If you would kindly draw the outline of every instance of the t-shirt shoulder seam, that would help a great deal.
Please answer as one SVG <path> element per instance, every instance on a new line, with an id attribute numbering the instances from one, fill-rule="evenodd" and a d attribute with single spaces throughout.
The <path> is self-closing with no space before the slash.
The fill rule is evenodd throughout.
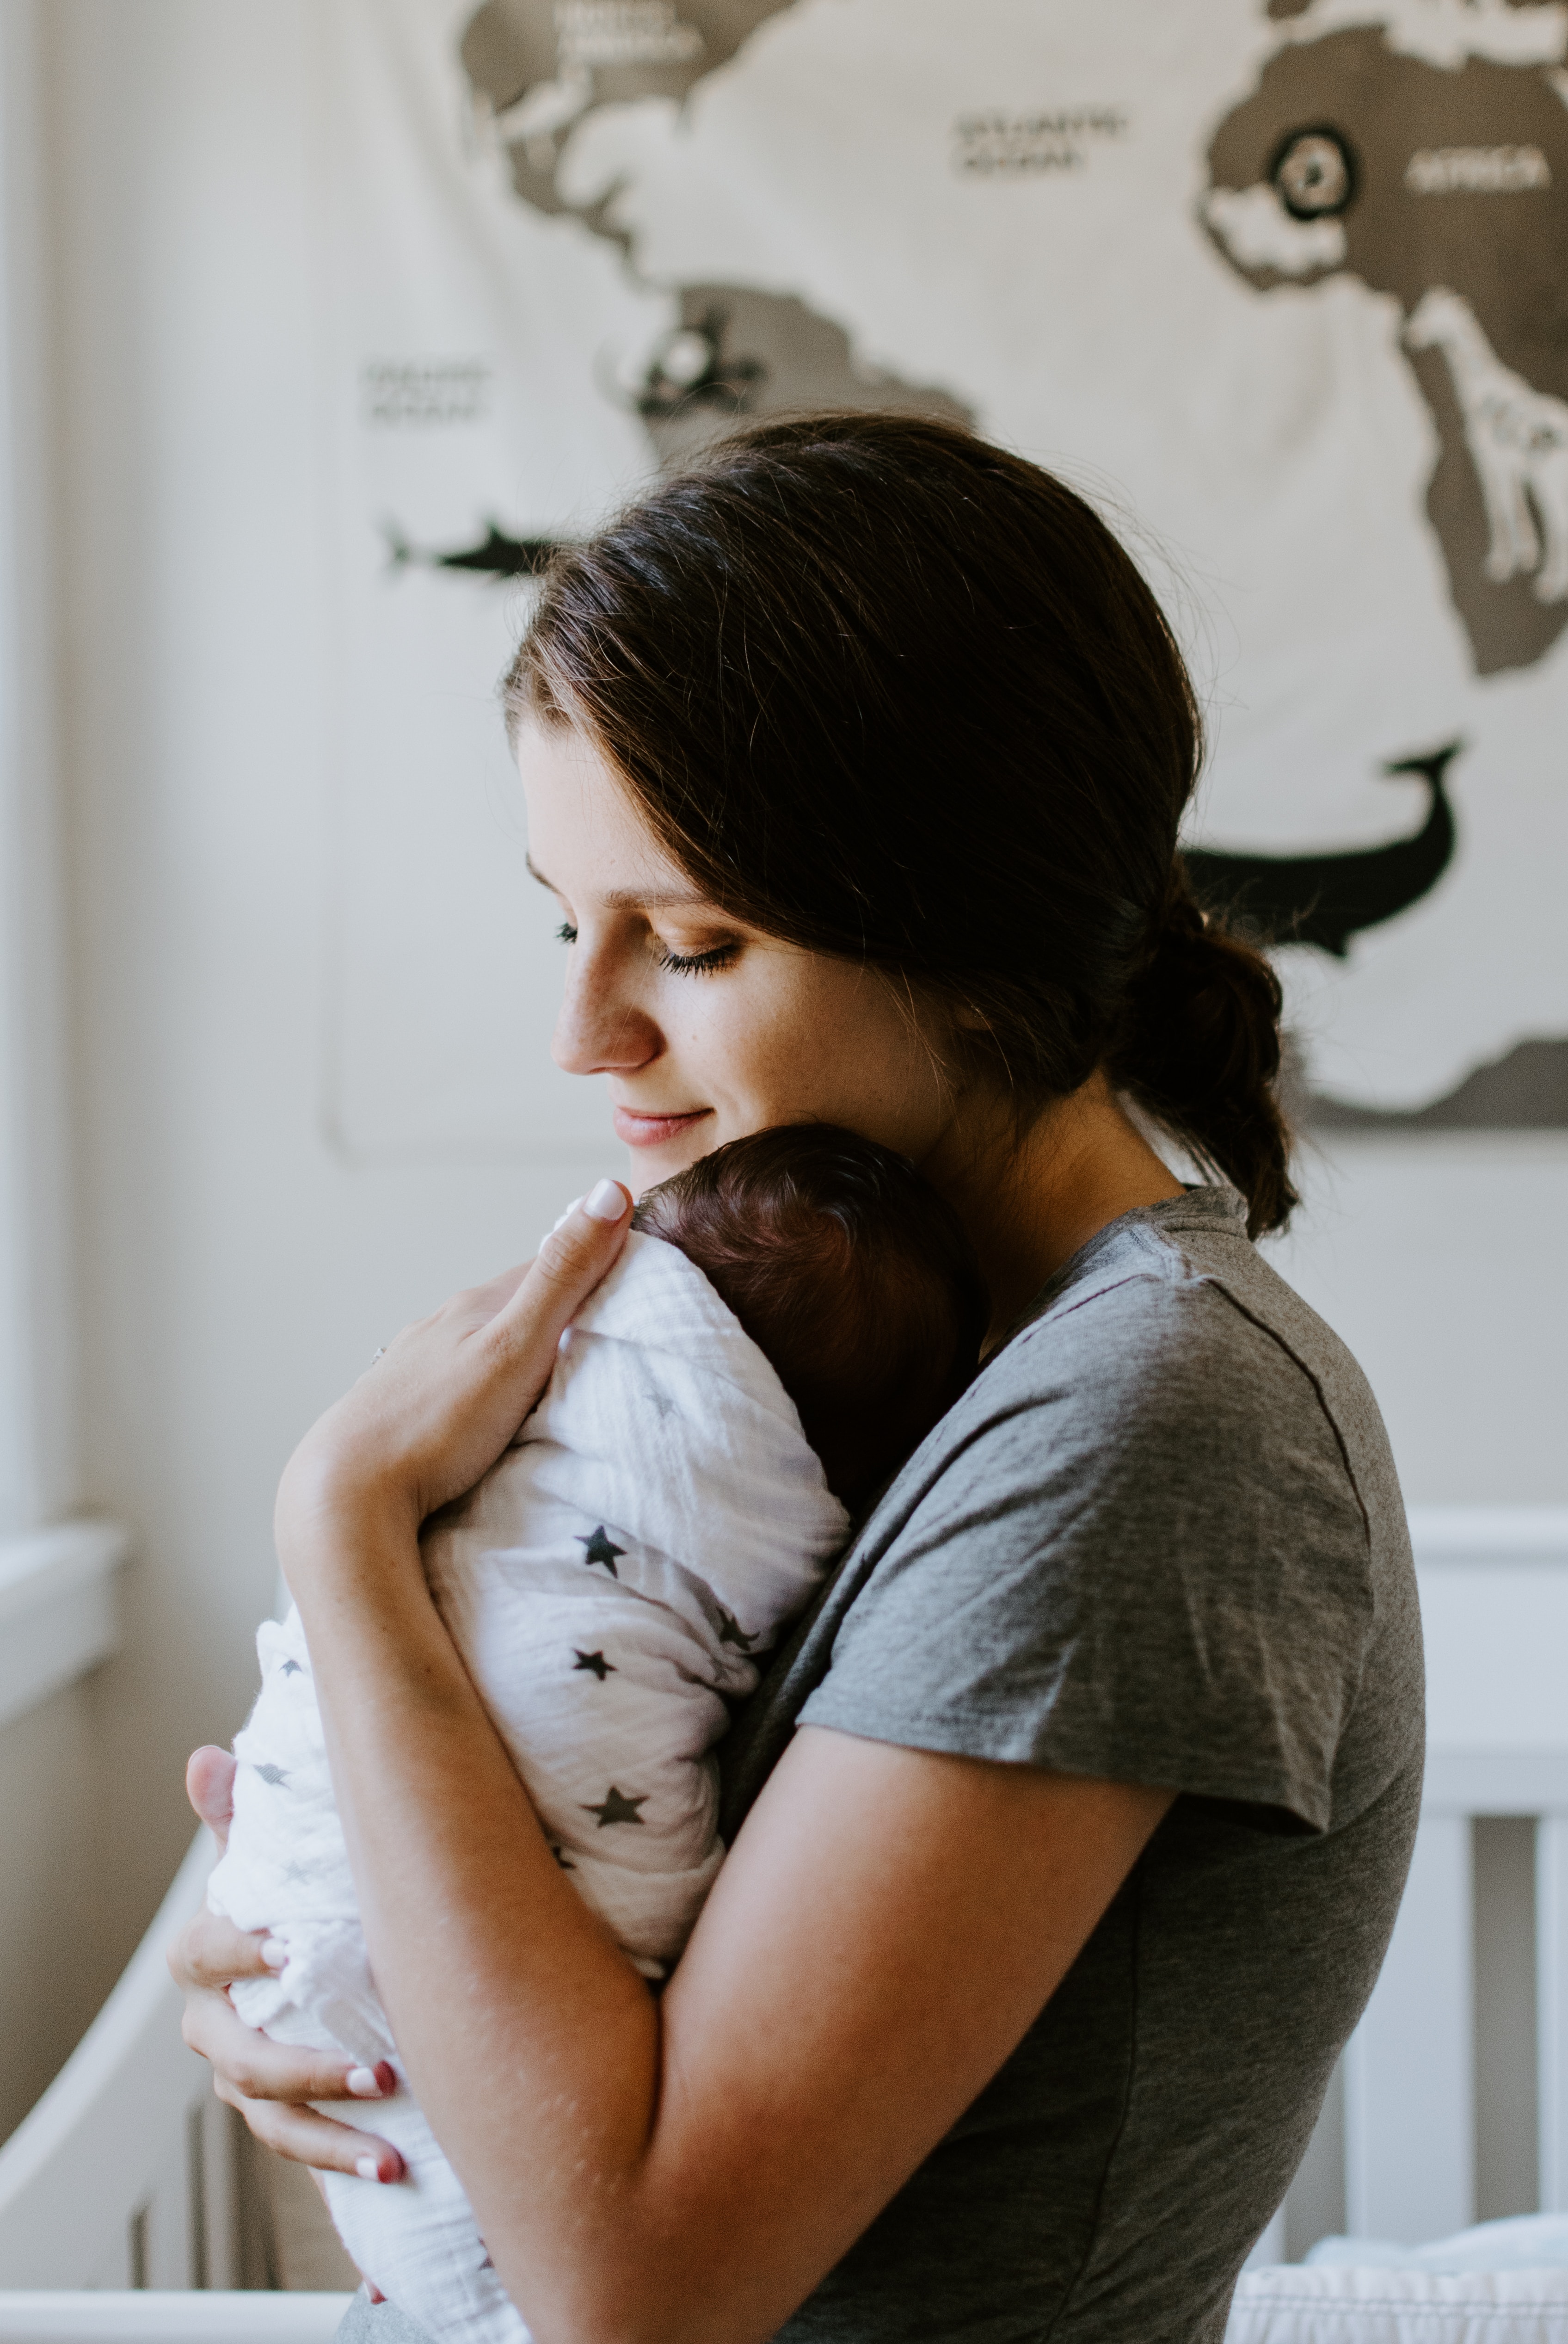
<path id="1" fill-rule="evenodd" d="M 1202 1282 L 1212 1287 L 1238 1315 L 1261 1333 L 1297 1369 L 1312 1389 L 1321 1414 L 1332 1437 L 1357 1506 L 1369 1551 L 1372 1544 L 1372 1521 L 1346 1441 L 1318 1374 L 1279 1329 L 1244 1303 L 1218 1272 L 1200 1272 Z"/>
<path id="2" fill-rule="evenodd" d="M 1161 1278 L 1153 1264 L 1140 1265 L 1044 1314 L 1023 1331 L 1026 1336 L 1050 1321 L 1057 1323 L 1127 1286 L 1141 1282 L 1163 1286 L 1172 1291 L 1208 1288 L 1260 1333 L 1298 1370 L 1311 1387 L 1320 1413 L 1334 1441 L 1360 1515 L 1369 1551 L 1372 1541 L 1371 1519 L 1343 1435 L 1318 1374 L 1277 1327 L 1241 1300 L 1220 1270 L 1191 1264 L 1177 1247 L 1163 1244 L 1161 1249 L 1178 1262 L 1186 1274 L 1178 1278 Z"/>

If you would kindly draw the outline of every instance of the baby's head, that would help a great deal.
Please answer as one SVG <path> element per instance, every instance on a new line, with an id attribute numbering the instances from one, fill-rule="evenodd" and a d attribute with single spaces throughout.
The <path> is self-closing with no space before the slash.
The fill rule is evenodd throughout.
<path id="1" fill-rule="evenodd" d="M 990 1305 L 970 1246 L 954 1212 L 900 1155 L 828 1125 L 801 1125 L 768 1130 L 724 1146 L 644 1195 L 633 1217 L 633 1227 L 675 1245 L 700 1269 L 769 1359 L 792 1399 L 834 1493 L 854 1512 L 958 1398 L 975 1369 Z"/>

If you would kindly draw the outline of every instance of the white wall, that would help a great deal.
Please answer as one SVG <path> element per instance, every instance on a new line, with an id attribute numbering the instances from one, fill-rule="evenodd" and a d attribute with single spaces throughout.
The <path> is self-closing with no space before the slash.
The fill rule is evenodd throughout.
<path id="1" fill-rule="evenodd" d="M 53 609 L 54 483 L 47 457 L 49 278 L 35 0 L 5 0 L 0 14 L 0 1539 L 28 1532 L 73 1507 L 77 1495 L 72 1261 L 75 1197 L 70 1162 L 59 820 L 54 736 Z M 98 1904 L 94 1687 L 77 1685 L 0 1729 L 0 2137 L 25 2111 L 92 2013 L 114 1973 Z"/>
<path id="2" fill-rule="evenodd" d="M 327 783 L 320 685 L 329 629 L 320 575 L 307 148 L 312 128 L 312 10 L 298 0 L 52 0 L 50 136 L 60 307 L 61 569 L 81 1170 L 85 1497 L 136 1529 L 126 1649 L 93 1685 L 105 1887 L 116 1959 L 151 1914 L 193 1826 L 179 1784 L 189 1747 L 233 1733 L 253 1692 L 253 1625 L 272 1607 L 271 1490 L 293 1440 L 391 1329 L 470 1278 L 523 1254 L 581 1177 L 571 1164 L 540 1174 L 504 1163 L 354 1170 L 323 1139 L 318 1107 L 325 1024 L 322 880 Z M 52 1937 L 75 1923 L 52 1910 Z"/>
<path id="3" fill-rule="evenodd" d="M 461 1162 L 357 1168 L 335 1155 L 320 1127 L 330 611 L 324 583 L 313 350 L 311 152 L 331 128 L 317 117 L 316 23 L 309 0 L 51 0 L 49 144 L 60 291 L 59 511 L 80 1151 L 85 1496 L 137 1531 L 126 1648 L 88 1692 L 89 1719 L 64 1733 L 56 1822 L 75 1832 L 88 1794 L 100 1809 L 104 1911 L 83 1975 L 113 1966 L 152 1912 L 191 1828 L 178 1783 L 187 1749 L 234 1731 L 252 1690 L 251 1627 L 271 1601 L 270 1491 L 292 1440 L 392 1328 L 459 1283 L 525 1251 L 550 1210 L 593 1167 Z M 1361 1353 L 1386 1408 L 1412 1500 L 1568 1500 L 1568 1448 L 1562 1437 L 1567 1140 L 1345 1141 L 1311 1172 L 1311 1204 L 1281 1261 Z M 76 1911 L 42 1902 L 39 1860 L 35 1953 L 82 1926 Z M 60 1994 L 51 2056 L 65 2049 L 80 1987 Z"/>
<path id="4" fill-rule="evenodd" d="M 1386 1417 L 1409 1503 L 1555 1503 L 1568 1497 L 1568 1132 L 1363 1138 L 1332 1133 L 1302 1152 L 1305 1207 L 1292 1235 L 1272 1251 L 1277 1266 L 1348 1341 L 1368 1373 Z"/>

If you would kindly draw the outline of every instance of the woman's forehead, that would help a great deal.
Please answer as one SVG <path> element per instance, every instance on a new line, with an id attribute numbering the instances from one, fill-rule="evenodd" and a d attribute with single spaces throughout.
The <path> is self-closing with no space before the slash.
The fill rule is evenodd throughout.
<path id="1" fill-rule="evenodd" d="M 669 856 L 601 749 L 587 735 L 572 728 L 529 724 L 519 730 L 517 757 L 528 809 L 528 868 L 542 883 L 578 900 L 589 898 L 608 909 L 698 908 L 709 902 Z"/>

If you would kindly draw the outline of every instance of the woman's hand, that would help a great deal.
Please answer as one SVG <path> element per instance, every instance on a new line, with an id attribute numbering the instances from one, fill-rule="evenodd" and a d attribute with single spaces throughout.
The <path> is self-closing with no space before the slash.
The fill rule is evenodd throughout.
<path id="1" fill-rule="evenodd" d="M 455 1297 L 432 1316 L 398 1333 L 376 1363 L 313 1428 L 288 1463 L 279 1490 L 276 1528 L 286 1576 L 302 1551 L 348 1523 L 415 1531 L 435 1510 L 472 1488 L 509 1443 L 547 1383 L 561 1336 L 574 1315 L 618 1258 L 626 1238 L 631 1199 L 620 1184 L 606 1179 L 551 1233 L 533 1262 Z"/>
<path id="2" fill-rule="evenodd" d="M 631 1200 L 620 1185 L 605 1179 L 552 1233 L 534 1262 L 461 1295 L 397 1337 L 375 1365 L 307 1435 L 286 1471 L 278 1502 L 279 1550 L 286 1570 L 301 1568 L 307 1551 L 332 1543 L 310 1539 L 311 1529 L 349 1520 L 397 1521 L 411 1534 L 431 1510 L 470 1488 L 508 1445 L 547 1382 L 564 1329 L 622 1250 Z M 266 2147 L 310 2167 L 395 2181 L 403 2170 L 397 2150 L 373 2135 L 322 2116 L 310 2101 L 378 2099 L 396 2087 L 390 2067 L 369 2071 L 337 2051 L 308 2052 L 276 2045 L 238 2018 L 226 1992 L 236 1979 L 270 1975 L 264 1935 L 244 1933 L 205 1910 L 187 1924 L 167 1957 L 186 1999 L 185 2040 L 213 2064 L 216 2090 Z M 209 1747 L 195 1753 L 187 1770 L 187 1794 L 221 1844 L 227 1841 L 236 1761 L 228 1753 Z M 411 1535 L 384 1550 L 417 1554 Z"/>
<path id="3" fill-rule="evenodd" d="M 403 2164 L 397 2150 L 383 2139 L 323 2116 L 307 2104 L 318 2100 L 372 2101 L 395 2090 L 397 2078 L 388 2065 L 365 2069 L 342 2052 L 301 2050 L 280 2046 L 242 2022 L 228 1998 L 227 1986 L 236 1979 L 272 1975 L 264 1933 L 246 1933 L 204 1908 L 186 1926 L 167 1954 L 171 1973 L 186 1996 L 183 2038 L 213 2065 L 216 2096 L 238 2111 L 256 2137 L 278 2154 L 313 2167 L 389 2182 L 401 2178 Z M 192 1805 L 223 1846 L 230 1825 L 236 1759 L 227 1752 L 208 1745 L 196 1752 L 187 1767 L 186 1786 Z"/>

